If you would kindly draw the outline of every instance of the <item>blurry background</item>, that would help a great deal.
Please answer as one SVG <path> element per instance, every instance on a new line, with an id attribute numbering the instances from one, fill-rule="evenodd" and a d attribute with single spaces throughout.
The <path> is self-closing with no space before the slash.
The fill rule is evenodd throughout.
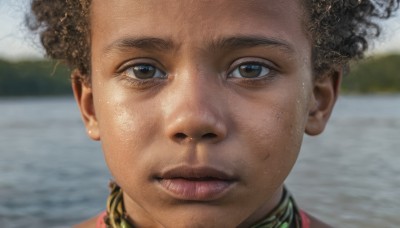
<path id="1" fill-rule="evenodd" d="M 90 141 L 86 135 L 76 106 L 72 97 L 68 78 L 69 70 L 43 59 L 43 52 L 40 48 L 37 37 L 29 33 L 24 26 L 24 16 L 28 9 L 28 0 L 20 0 L 12 1 L 0 0 L 0 227 L 10 228 L 17 227 L 67 227 L 94 215 L 104 210 L 108 190 L 107 186 L 110 176 L 104 163 L 100 146 L 97 142 Z M 400 222 L 400 140 L 400 15 L 384 25 L 384 35 L 374 46 L 367 59 L 359 64 L 353 66 L 353 72 L 345 78 L 342 90 L 343 94 L 339 99 L 331 120 L 323 135 L 316 137 L 305 137 L 299 160 L 288 179 L 287 184 L 297 200 L 300 206 L 336 227 L 397 227 Z"/>

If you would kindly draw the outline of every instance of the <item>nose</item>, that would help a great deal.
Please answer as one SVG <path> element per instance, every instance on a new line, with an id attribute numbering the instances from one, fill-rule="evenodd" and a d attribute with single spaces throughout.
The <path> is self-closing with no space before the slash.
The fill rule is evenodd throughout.
<path id="1" fill-rule="evenodd" d="M 176 114 L 172 118 L 168 125 L 167 130 L 167 134 L 169 138 L 175 142 L 180 143 L 198 143 L 202 142 L 209 143 L 216 143 L 224 139 L 226 135 L 226 128 L 218 115 L 210 110 L 203 104 L 197 104 L 191 103 L 191 104 L 183 108 L 182 107 L 176 110 Z"/>
<path id="2" fill-rule="evenodd" d="M 227 134 L 227 120 L 225 115 L 224 117 L 224 106 L 220 95 L 220 91 L 215 84 L 209 85 L 213 82 L 208 82 L 205 78 L 201 79 L 195 79 L 191 78 L 176 83 L 176 85 L 171 88 L 173 94 L 167 107 L 166 122 L 166 134 L 171 140 L 177 143 L 217 143 L 223 140 Z"/>

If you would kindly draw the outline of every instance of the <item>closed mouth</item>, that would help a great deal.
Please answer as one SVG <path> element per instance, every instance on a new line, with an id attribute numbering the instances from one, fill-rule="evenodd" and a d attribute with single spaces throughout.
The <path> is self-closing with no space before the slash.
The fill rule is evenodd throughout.
<path id="1" fill-rule="evenodd" d="M 156 175 L 154 179 L 158 182 L 162 189 L 166 191 L 172 197 L 180 200 L 199 201 L 208 201 L 215 200 L 221 197 L 230 189 L 234 186 L 238 179 L 234 176 L 222 171 L 212 168 L 206 167 L 194 168 L 185 166 L 171 169 Z"/>

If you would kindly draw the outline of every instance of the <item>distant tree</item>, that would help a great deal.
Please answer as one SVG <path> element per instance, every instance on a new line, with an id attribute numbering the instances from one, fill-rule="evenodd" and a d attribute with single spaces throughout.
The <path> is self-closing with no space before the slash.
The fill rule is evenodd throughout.
<path id="1" fill-rule="evenodd" d="M 60 95 L 71 94 L 69 75 L 70 73 L 67 67 L 60 64 L 58 65 L 54 62 L 44 60 L 40 61 L 33 61 L 11 62 L 0 60 L 0 96 L 16 96 L 39 95 Z"/>
<path id="2" fill-rule="evenodd" d="M 400 93 L 400 55 L 392 54 L 393 55 L 380 56 L 367 58 L 367 59 L 352 67 L 350 74 L 344 77 L 342 87 L 343 91 L 349 93 Z"/>

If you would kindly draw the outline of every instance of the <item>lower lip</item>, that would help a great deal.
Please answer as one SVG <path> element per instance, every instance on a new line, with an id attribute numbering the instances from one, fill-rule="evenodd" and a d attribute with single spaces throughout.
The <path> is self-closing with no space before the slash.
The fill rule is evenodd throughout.
<path id="1" fill-rule="evenodd" d="M 182 200 L 203 201 L 208 201 L 215 200 L 222 197 L 233 185 L 234 183 L 233 181 L 229 181 L 216 179 L 202 180 L 195 180 L 180 178 L 174 178 L 170 179 L 160 179 L 159 183 L 164 190 L 175 198 Z"/>

